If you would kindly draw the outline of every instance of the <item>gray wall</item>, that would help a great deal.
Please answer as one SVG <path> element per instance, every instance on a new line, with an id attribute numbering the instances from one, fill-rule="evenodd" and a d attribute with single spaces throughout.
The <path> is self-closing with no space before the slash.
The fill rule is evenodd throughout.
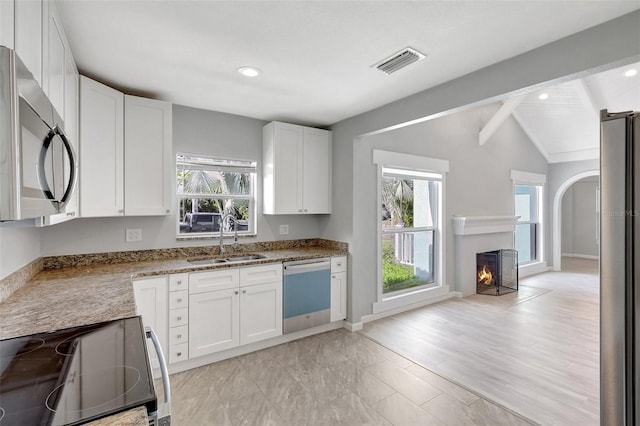
<path id="1" fill-rule="evenodd" d="M 454 291 L 454 239 L 451 223 L 453 214 L 472 215 L 514 215 L 513 192 L 510 169 L 546 174 L 548 164 L 513 119 L 508 119 L 485 145 L 480 146 L 478 140 L 479 131 L 500 106 L 495 103 L 400 129 L 362 138 L 354 146 L 354 203 L 354 238 L 352 246 L 352 290 L 358 297 L 353 300 L 353 312 L 356 317 L 371 313 L 371 303 L 376 302 L 377 286 L 377 249 L 376 230 L 380 225 L 377 213 L 377 168 L 372 162 L 372 149 L 379 149 L 449 160 L 450 171 L 446 176 L 444 195 L 445 259 L 445 282 Z"/>
<path id="2" fill-rule="evenodd" d="M 596 190 L 599 186 L 599 181 L 597 177 L 593 177 L 583 179 L 575 183 L 566 191 L 562 200 L 562 255 L 572 255 L 598 257 L 599 253 L 597 226 L 598 215 L 596 209 Z"/>
<path id="3" fill-rule="evenodd" d="M 599 160 L 586 160 L 581 161 L 549 164 L 547 180 L 547 212 L 546 219 L 549 226 L 547 226 L 547 258 L 551 267 L 551 261 L 554 256 L 553 242 L 555 238 L 562 238 L 562 235 L 557 236 L 553 235 L 554 219 L 554 200 L 561 186 L 569 180 L 582 173 L 589 172 L 599 172 Z M 564 229 L 563 225 L 561 228 Z"/>
<path id="4" fill-rule="evenodd" d="M 41 232 L 41 252 L 43 256 L 61 254 L 89 253 L 217 244 L 218 240 L 177 241 L 175 236 L 176 212 L 165 217 L 129 217 L 77 219 L 66 223 L 44 228 Z M 258 160 L 261 168 L 262 160 L 262 127 L 266 122 L 250 118 L 175 105 L 173 109 L 173 140 L 174 152 L 209 154 L 223 157 Z M 318 216 L 262 216 L 262 203 L 260 198 L 257 203 L 257 238 L 244 238 L 239 241 L 246 242 L 318 237 L 320 233 Z M 125 238 L 125 228 L 141 228 L 143 237 L 142 242 L 126 243 Z M 279 235 L 279 224 L 289 224 L 289 235 Z M 258 169 L 258 194 L 261 194 L 261 169 Z"/>
<path id="5" fill-rule="evenodd" d="M 334 157 L 341 157 L 334 164 L 333 188 L 334 192 L 332 216 L 321 221 L 321 228 L 326 238 L 336 239 L 350 243 L 352 265 L 363 265 L 367 262 L 358 259 L 371 259 L 370 249 L 364 247 L 358 248 L 357 243 L 362 236 L 359 232 L 371 233 L 371 229 L 359 230 L 356 223 L 361 219 L 354 214 L 362 197 L 357 196 L 360 190 L 355 183 L 359 139 L 363 135 L 387 130 L 435 118 L 465 109 L 470 106 L 484 105 L 511 94 L 524 94 L 593 73 L 635 62 L 640 61 L 640 25 L 640 10 L 474 72 L 435 87 L 337 123 L 333 125 Z M 364 314 L 370 313 L 370 286 L 349 286 L 349 322 L 359 322 Z M 353 266 L 349 271 L 350 284 L 354 282 L 363 271 Z"/>

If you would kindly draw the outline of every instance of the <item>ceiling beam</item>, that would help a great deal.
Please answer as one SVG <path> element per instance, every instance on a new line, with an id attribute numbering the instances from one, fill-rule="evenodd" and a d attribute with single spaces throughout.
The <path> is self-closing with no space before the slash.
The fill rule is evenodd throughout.
<path id="1" fill-rule="evenodd" d="M 516 111 L 513 111 L 512 114 L 514 118 L 524 132 L 548 163 L 550 162 L 550 154 L 546 149 L 541 141 L 536 137 L 535 132 L 526 125 L 524 121 L 518 114 Z"/>
<path id="2" fill-rule="evenodd" d="M 584 79 L 580 78 L 575 80 L 573 84 L 576 90 L 576 93 L 580 99 L 583 105 L 595 119 L 599 122 L 600 118 L 598 103 L 596 101 L 595 96 L 589 88 L 586 83 Z"/>
<path id="3" fill-rule="evenodd" d="M 507 99 L 500 108 L 491 118 L 483 128 L 479 131 L 479 144 L 484 145 L 491 137 L 508 117 L 510 116 L 515 109 L 524 99 L 527 95 L 521 95 L 519 96 L 514 96 Z"/>

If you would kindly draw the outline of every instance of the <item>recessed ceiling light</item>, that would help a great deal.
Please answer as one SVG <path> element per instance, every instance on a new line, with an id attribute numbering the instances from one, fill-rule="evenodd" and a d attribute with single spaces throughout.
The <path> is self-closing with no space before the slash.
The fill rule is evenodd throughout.
<path id="1" fill-rule="evenodd" d="M 237 71 L 244 76 L 249 77 L 255 77 L 259 75 L 260 74 L 260 70 L 254 67 L 246 66 L 242 66 L 244 67 L 240 67 Z"/>
<path id="2" fill-rule="evenodd" d="M 629 69 L 623 74 L 627 77 L 632 77 L 638 74 L 636 69 Z"/>
<path id="3" fill-rule="evenodd" d="M 539 99 L 541 100 L 545 100 L 549 98 L 549 95 L 547 93 L 543 93 L 539 95 Z"/>

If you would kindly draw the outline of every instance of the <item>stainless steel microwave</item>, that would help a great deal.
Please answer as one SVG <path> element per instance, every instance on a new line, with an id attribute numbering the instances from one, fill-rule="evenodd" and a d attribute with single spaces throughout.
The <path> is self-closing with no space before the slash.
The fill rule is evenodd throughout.
<path id="1" fill-rule="evenodd" d="M 76 155 L 64 131 L 64 123 L 38 83 L 14 51 L 0 45 L 0 221 L 28 219 L 64 213 L 74 189 L 77 175 L 77 164 Z"/>

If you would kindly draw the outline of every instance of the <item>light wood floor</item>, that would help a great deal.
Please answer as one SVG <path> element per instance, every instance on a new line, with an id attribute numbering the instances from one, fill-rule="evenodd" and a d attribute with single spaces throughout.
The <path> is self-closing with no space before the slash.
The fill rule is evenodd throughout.
<path id="1" fill-rule="evenodd" d="M 564 258 L 562 272 L 550 272 L 522 279 L 519 292 L 500 296 L 475 295 L 461 299 L 453 299 L 366 324 L 361 333 L 388 348 L 432 371 L 542 425 L 599 425 L 599 285 L 597 261 L 571 258 Z"/>

